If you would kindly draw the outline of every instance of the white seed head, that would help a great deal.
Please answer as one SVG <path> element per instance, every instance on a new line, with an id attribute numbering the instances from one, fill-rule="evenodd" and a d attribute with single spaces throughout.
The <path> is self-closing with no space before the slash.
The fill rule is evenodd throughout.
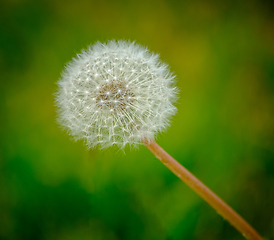
<path id="1" fill-rule="evenodd" d="M 69 63 L 63 72 L 61 78 L 58 83 L 58 91 L 56 94 L 56 104 L 58 108 L 58 122 L 76 139 L 84 139 L 88 147 L 93 147 L 98 146 L 102 148 L 113 145 L 117 145 L 122 148 L 129 144 L 137 145 L 143 139 L 154 139 L 155 135 L 163 130 L 168 126 L 170 116 L 176 112 L 176 108 L 173 105 L 177 95 L 177 89 L 173 85 L 175 76 L 169 72 L 168 66 L 159 60 L 159 56 L 149 51 L 145 48 L 133 42 L 121 41 L 110 41 L 104 44 L 97 43 L 85 50 Z"/>

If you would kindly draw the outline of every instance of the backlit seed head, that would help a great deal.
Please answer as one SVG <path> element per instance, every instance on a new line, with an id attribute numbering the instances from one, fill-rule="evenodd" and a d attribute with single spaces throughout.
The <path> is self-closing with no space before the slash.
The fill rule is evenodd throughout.
<path id="1" fill-rule="evenodd" d="M 84 139 L 88 147 L 94 147 L 98 145 L 101 148 L 113 145 L 117 145 L 122 148 L 129 144 L 137 145 L 142 139 L 153 139 L 157 133 L 165 129 L 168 125 L 170 116 L 176 112 L 176 108 L 173 105 L 177 95 L 177 90 L 173 85 L 173 81 L 175 76 L 170 73 L 167 65 L 160 61 L 158 55 L 148 51 L 147 49 L 133 42 L 119 41 L 111 41 L 104 44 L 98 42 L 92 46 L 85 50 L 69 63 L 63 72 L 61 78 L 58 83 L 58 91 L 56 94 L 56 104 L 58 108 L 58 122 L 76 139 Z"/>

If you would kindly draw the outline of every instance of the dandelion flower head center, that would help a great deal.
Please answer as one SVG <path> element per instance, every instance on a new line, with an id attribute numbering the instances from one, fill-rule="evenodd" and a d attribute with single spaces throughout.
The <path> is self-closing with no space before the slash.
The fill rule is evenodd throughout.
<path id="1" fill-rule="evenodd" d="M 134 43 L 123 41 L 111 41 L 105 44 L 97 43 L 85 50 L 69 63 L 63 72 L 61 78 L 58 83 L 59 88 L 56 97 L 56 104 L 58 108 L 58 122 L 76 139 L 84 139 L 88 147 L 94 147 L 98 145 L 101 147 L 107 147 L 113 145 L 117 145 L 123 148 L 128 144 L 133 145 L 139 144 L 143 138 L 153 139 L 158 132 L 162 131 L 168 126 L 170 116 L 176 112 L 176 108 L 173 105 L 177 94 L 176 87 L 173 86 L 173 81 L 175 76 L 170 73 L 167 65 L 160 61 L 158 56 L 139 45 Z"/>
<path id="2" fill-rule="evenodd" d="M 124 81 L 120 80 L 109 80 L 101 86 L 96 89 L 97 91 L 96 104 L 98 108 L 103 109 L 108 109 L 111 111 L 120 111 L 121 109 L 125 109 L 129 108 L 133 101 L 135 95 L 134 94 L 131 90 L 130 88 Z"/>

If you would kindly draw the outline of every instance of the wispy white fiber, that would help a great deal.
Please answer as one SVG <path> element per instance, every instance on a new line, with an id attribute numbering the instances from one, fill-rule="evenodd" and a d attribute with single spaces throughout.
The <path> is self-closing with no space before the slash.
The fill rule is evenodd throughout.
<path id="1" fill-rule="evenodd" d="M 113 40 L 103 44 L 99 42 L 84 50 L 66 66 L 61 78 L 58 82 L 58 91 L 56 94 L 56 104 L 58 108 L 58 122 L 76 139 L 84 139 L 88 148 L 98 146 L 102 148 L 117 145 L 122 148 L 128 144 L 133 145 L 140 143 L 143 138 L 150 139 L 154 139 L 155 135 L 165 129 L 169 124 L 169 118 L 177 111 L 173 104 L 177 95 L 177 90 L 173 83 L 175 76 L 171 74 L 167 65 L 159 60 L 159 56 L 151 52 L 147 49 L 133 42 L 125 41 L 115 41 Z"/>

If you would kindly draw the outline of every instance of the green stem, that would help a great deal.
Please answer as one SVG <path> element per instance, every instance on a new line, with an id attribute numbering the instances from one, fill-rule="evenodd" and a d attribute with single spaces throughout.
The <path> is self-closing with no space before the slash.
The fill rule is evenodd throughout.
<path id="1" fill-rule="evenodd" d="M 147 141 L 148 140 L 143 140 L 143 142 L 152 153 L 168 168 L 178 177 L 184 182 L 192 189 L 210 205 L 224 218 L 242 234 L 246 239 L 251 240 L 263 240 L 263 238 L 258 234 L 254 228 L 250 225 L 237 213 L 227 204 L 219 197 L 213 192 L 191 173 L 184 167 L 180 164 L 159 146 L 155 141 L 151 140 Z"/>

